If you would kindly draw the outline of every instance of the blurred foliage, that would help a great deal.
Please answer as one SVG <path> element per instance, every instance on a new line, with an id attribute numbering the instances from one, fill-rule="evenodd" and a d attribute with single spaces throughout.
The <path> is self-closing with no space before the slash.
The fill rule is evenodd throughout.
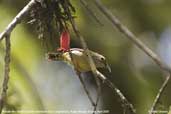
<path id="1" fill-rule="evenodd" d="M 10 81 L 8 93 L 8 100 L 6 108 L 9 109 L 51 109 L 66 108 L 65 104 L 70 103 L 74 108 L 81 102 L 85 107 L 90 105 L 80 85 L 78 80 L 71 80 L 77 78 L 69 75 L 75 75 L 71 69 L 66 66 L 68 65 L 61 63 L 46 63 L 44 56 L 44 48 L 41 44 L 41 41 L 37 38 L 36 27 L 32 25 L 26 24 L 26 20 L 25 23 L 16 27 L 11 36 L 12 42 L 12 60 L 10 76 Z M 78 0 L 70 0 L 76 10 L 76 21 L 79 27 L 81 33 L 84 37 L 90 49 L 106 56 L 111 66 L 112 70 L 111 78 L 114 83 L 124 94 L 133 105 L 135 105 L 138 114 L 147 114 L 157 93 L 159 88 L 164 80 L 161 71 L 157 65 L 148 57 L 142 51 L 138 49 L 120 33 L 112 27 L 110 22 L 99 12 L 91 0 L 87 0 L 88 4 L 97 15 L 103 24 L 103 26 L 100 25 L 95 21 Z M 161 44 L 160 41 L 162 32 L 171 25 L 171 17 L 170 13 L 171 7 L 170 0 L 102 0 L 105 5 L 132 31 L 146 44 L 157 53 L 160 54 L 158 47 L 166 44 Z M 0 0 L 0 31 L 2 31 L 12 19 L 24 6 L 29 1 L 17 0 Z M 108 87 L 103 85 L 103 93 L 101 101 L 101 107 L 108 110 L 112 113 L 122 114 L 123 112 L 121 105 Z M 169 85 L 164 97 L 164 99 L 158 108 L 166 110 L 170 104 L 170 97 Z M 0 82 L 2 82 L 3 72 L 3 59 L 4 51 L 3 42 L 0 45 Z M 53 41 L 49 41 L 53 48 L 47 50 L 54 50 L 59 45 L 58 32 L 57 30 Z M 80 42 L 72 32 L 72 42 L 71 47 L 81 47 Z M 48 35 L 45 37 L 50 40 Z M 77 83 L 77 85 L 73 85 L 73 83 Z M 81 100 L 79 102 L 75 100 Z M 62 108 L 61 104 L 64 105 Z"/>

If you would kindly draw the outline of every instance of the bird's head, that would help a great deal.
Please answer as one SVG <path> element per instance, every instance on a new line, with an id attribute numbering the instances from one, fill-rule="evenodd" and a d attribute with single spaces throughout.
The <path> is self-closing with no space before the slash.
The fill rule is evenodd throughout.
<path id="1" fill-rule="evenodd" d="M 107 62 L 106 58 L 102 55 L 97 53 L 92 53 L 94 54 L 91 54 L 95 64 L 98 69 L 98 67 L 101 68 L 106 68 L 110 73 L 111 71 L 111 69 L 108 63 Z"/>

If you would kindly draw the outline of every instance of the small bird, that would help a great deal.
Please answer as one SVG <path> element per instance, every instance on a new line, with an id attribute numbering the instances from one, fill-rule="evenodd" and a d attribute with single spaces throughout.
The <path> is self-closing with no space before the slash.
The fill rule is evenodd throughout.
<path id="1" fill-rule="evenodd" d="M 60 48 L 57 49 L 57 52 L 48 53 L 47 55 L 47 59 L 54 61 L 64 61 L 70 64 L 70 65 L 74 65 L 74 68 L 78 71 L 82 73 L 91 71 L 91 68 L 89 63 L 88 56 L 83 49 L 77 48 L 70 48 L 70 35 L 68 31 L 66 30 L 65 30 L 61 33 L 60 40 Z M 107 62 L 106 63 L 106 58 L 102 55 L 92 51 L 89 51 L 95 64 L 97 68 L 107 68 L 111 73 L 111 70 Z"/>
<path id="2" fill-rule="evenodd" d="M 91 71 L 91 68 L 89 62 L 88 57 L 83 49 L 77 48 L 72 48 L 68 51 L 64 52 L 60 52 L 48 53 L 47 57 L 49 60 L 56 61 L 64 61 L 70 64 L 71 65 L 75 65 L 76 70 L 82 73 L 86 72 Z M 91 55 L 94 62 L 97 68 L 107 68 L 111 73 L 111 70 L 107 62 L 105 57 L 100 54 L 96 53 L 97 52 L 90 51 L 90 55 Z"/>

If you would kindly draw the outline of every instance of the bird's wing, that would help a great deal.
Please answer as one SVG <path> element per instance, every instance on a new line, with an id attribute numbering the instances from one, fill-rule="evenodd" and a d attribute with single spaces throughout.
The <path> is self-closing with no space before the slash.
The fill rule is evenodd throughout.
<path id="1" fill-rule="evenodd" d="M 71 48 L 70 51 L 78 50 L 79 51 L 83 52 L 84 50 L 80 48 Z"/>
<path id="2" fill-rule="evenodd" d="M 69 50 L 73 51 L 77 50 L 81 52 L 85 53 L 84 49 L 78 48 L 72 48 Z M 93 51 L 89 50 L 90 54 L 93 56 L 98 55 L 102 56 L 102 55 Z"/>

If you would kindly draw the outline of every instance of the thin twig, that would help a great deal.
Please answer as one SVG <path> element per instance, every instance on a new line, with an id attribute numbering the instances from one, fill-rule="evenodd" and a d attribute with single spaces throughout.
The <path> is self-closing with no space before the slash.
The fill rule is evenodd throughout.
<path id="1" fill-rule="evenodd" d="M 80 0 L 81 3 L 92 17 L 94 18 L 94 20 L 102 26 L 103 26 L 102 22 L 100 20 L 94 12 L 89 6 L 87 2 L 84 0 Z"/>
<path id="2" fill-rule="evenodd" d="M 8 85 L 9 79 L 10 65 L 10 54 L 11 50 L 10 37 L 10 33 L 8 36 L 7 34 L 5 39 L 6 48 L 5 55 L 5 59 L 4 74 L 4 78 L 2 86 L 2 90 L 1 94 L 0 98 L 1 96 L 0 101 L 0 114 L 1 114 L 2 110 L 4 106 L 7 94 Z"/>
<path id="3" fill-rule="evenodd" d="M 95 4 L 98 8 L 107 18 L 107 19 L 111 21 L 113 25 L 113 27 L 115 27 L 129 39 L 139 48 L 146 53 L 149 57 L 153 59 L 156 64 L 160 66 L 160 68 L 167 71 L 171 73 L 171 68 L 167 65 L 163 63 L 157 55 L 140 40 L 124 25 L 118 20 L 116 16 L 115 16 L 102 4 L 100 0 L 94 0 Z"/>
<path id="4" fill-rule="evenodd" d="M 95 114 L 97 109 L 98 103 L 100 99 L 101 93 L 101 84 L 99 78 L 95 76 L 96 80 L 97 88 L 97 96 L 94 108 L 93 114 Z"/>
<path id="5" fill-rule="evenodd" d="M 124 107 L 125 108 L 130 110 L 131 112 L 131 113 L 135 114 L 136 112 L 135 108 L 133 106 L 126 98 L 118 88 L 108 79 L 101 73 L 98 71 L 97 70 L 97 75 L 105 84 L 106 82 L 106 86 L 107 85 L 112 89 L 114 93 L 116 93 L 117 96 L 118 94 L 119 99 L 122 103 Z"/>
<path id="6" fill-rule="evenodd" d="M 83 80 L 80 74 L 80 73 L 77 72 L 77 74 L 82 85 L 84 89 L 84 90 L 88 97 L 93 107 L 97 106 L 96 105 L 96 104 L 93 100 L 86 86 L 86 85 Z"/>
<path id="7" fill-rule="evenodd" d="M 155 109 L 164 91 L 168 84 L 168 82 L 170 78 L 170 73 L 167 73 L 167 76 L 164 82 L 159 90 L 160 91 L 156 94 L 158 95 L 156 96 L 150 111 L 149 110 L 149 114 L 154 114 Z"/>
<path id="8" fill-rule="evenodd" d="M 28 15 L 28 13 L 33 6 L 36 2 L 35 0 L 31 0 L 17 15 L 16 16 L 8 25 L 5 29 L 0 35 L 0 41 L 7 35 L 11 33 L 16 26 L 16 25 L 20 23 L 26 15 L 27 13 Z"/>

